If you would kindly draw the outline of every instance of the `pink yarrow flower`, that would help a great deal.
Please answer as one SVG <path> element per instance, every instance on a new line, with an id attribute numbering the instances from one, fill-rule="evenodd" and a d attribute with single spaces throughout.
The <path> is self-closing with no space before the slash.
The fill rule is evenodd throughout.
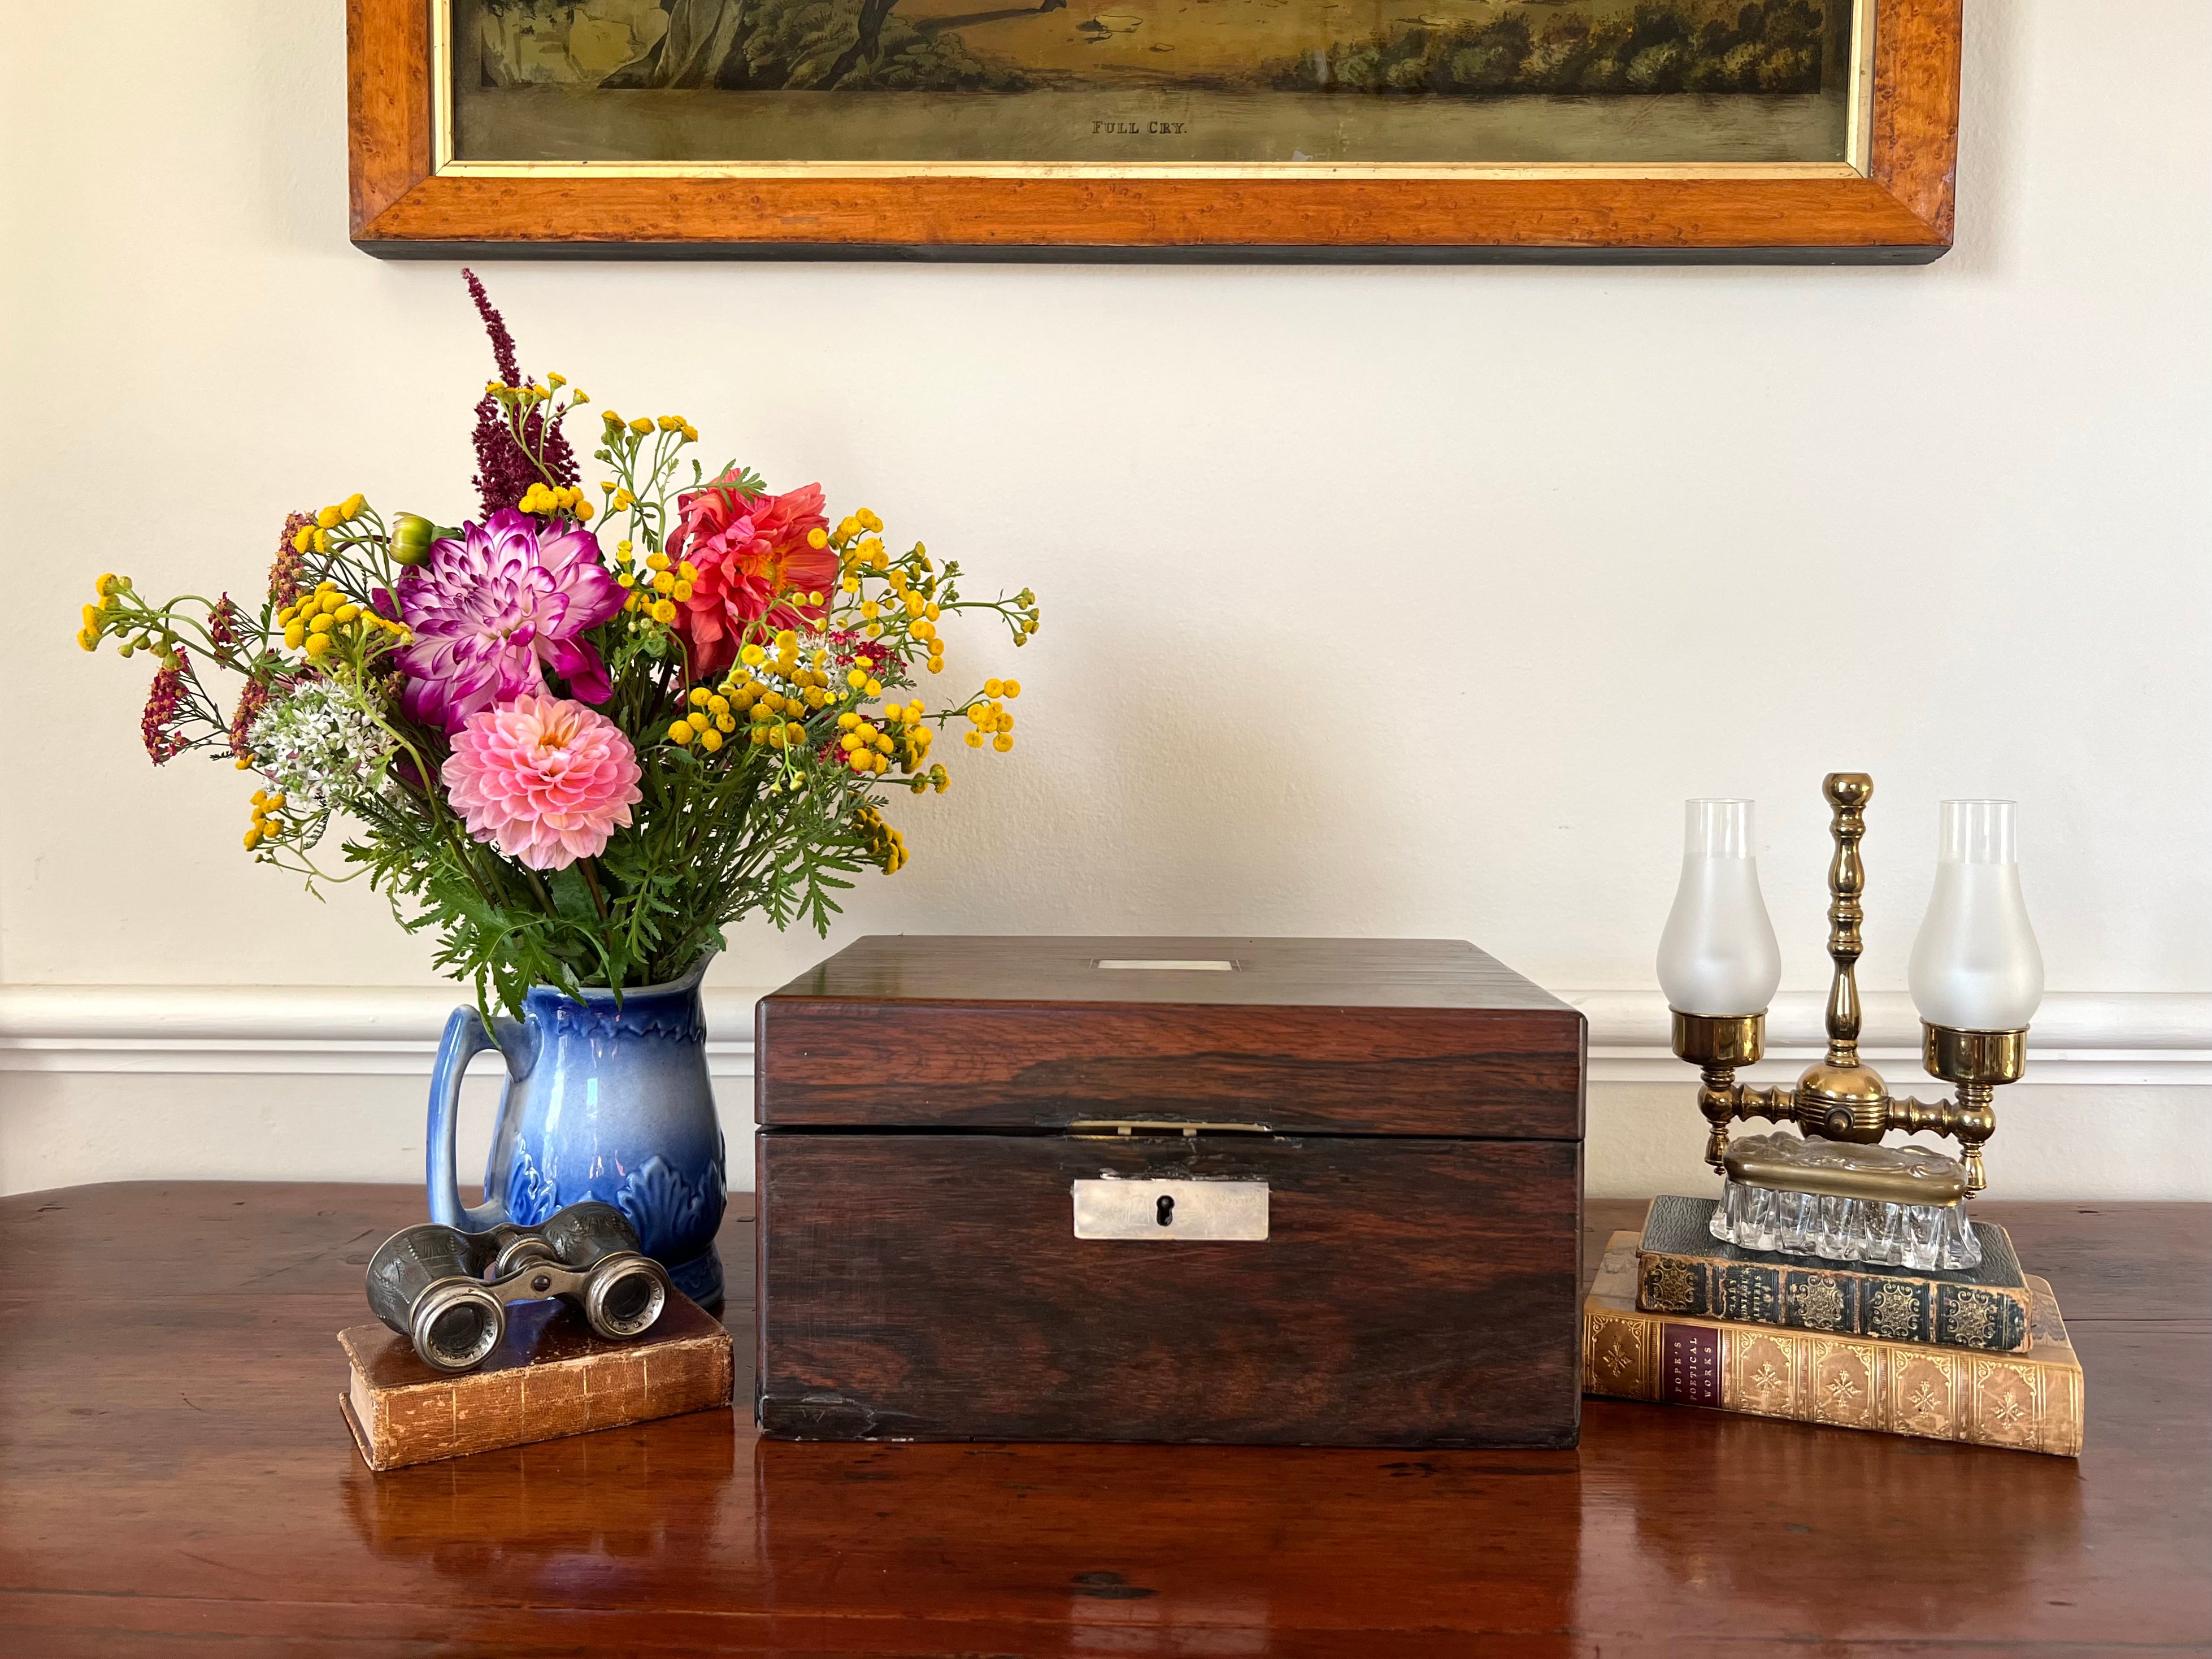
<path id="1" fill-rule="evenodd" d="M 545 667 L 565 678 L 574 696 L 587 702 L 604 702 L 612 690 L 599 657 L 581 635 L 620 611 L 623 592 L 600 563 L 596 538 L 580 528 L 550 534 L 531 516 L 502 509 L 483 525 L 465 525 L 463 538 L 434 543 L 428 562 L 400 577 L 396 595 L 401 617 L 416 636 L 395 658 L 407 678 L 400 700 L 410 719 L 457 732 L 473 714 L 544 688 Z"/>
<path id="2" fill-rule="evenodd" d="M 602 852 L 614 830 L 632 824 L 631 806 L 641 800 L 639 766 L 630 741 L 612 722 L 576 702 L 527 693 L 507 704 L 471 716 L 456 736 L 442 771 L 450 804 L 463 816 L 471 835 L 536 870 L 556 870 Z"/>

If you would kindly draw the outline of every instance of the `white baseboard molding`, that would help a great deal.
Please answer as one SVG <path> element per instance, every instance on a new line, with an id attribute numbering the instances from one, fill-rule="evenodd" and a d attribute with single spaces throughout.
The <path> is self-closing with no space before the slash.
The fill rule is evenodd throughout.
<path id="1" fill-rule="evenodd" d="M 123 987 L 0 986 L 0 1072 L 342 1075 L 428 1075 L 447 1017 L 464 998 L 454 988 Z M 744 1078 L 751 1073 L 754 992 L 707 992 L 709 1072 L 717 1078 Z"/>
<path id="2" fill-rule="evenodd" d="M 446 1018 L 459 999 L 452 988 L 0 985 L 0 1071 L 112 1073 L 426 1074 Z M 2027 1085 L 2154 1087 L 2212 1085 L 2212 994 L 2057 993 L 2047 997 L 2031 1032 Z M 1563 991 L 1590 1019 L 1591 1080 L 1600 1083 L 1689 1083 L 1694 1074 L 1670 1054 L 1668 1010 L 1656 991 Z M 1918 1022 L 1902 993 L 1867 995 L 1862 1052 L 1906 1092 L 1918 1073 Z M 1781 994 L 1769 1020 L 1769 1059 L 1749 1076 L 1781 1080 L 1820 1051 L 1822 991 Z M 710 989 L 707 994 L 709 1071 L 719 1079 L 751 1075 L 754 990 Z"/>

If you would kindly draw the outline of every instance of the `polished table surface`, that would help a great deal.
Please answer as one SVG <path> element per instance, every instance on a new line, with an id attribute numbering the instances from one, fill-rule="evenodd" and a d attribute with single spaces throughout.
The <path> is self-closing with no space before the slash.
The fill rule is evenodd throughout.
<path id="1" fill-rule="evenodd" d="M 719 1411 L 374 1476 L 359 1462 L 337 1408 L 346 1371 L 333 1333 L 363 1318 L 362 1267 L 385 1235 L 422 1215 L 419 1189 L 359 1185 L 138 1182 L 0 1199 L 0 1652 L 9 1656 L 678 1654 L 1210 1656 L 2205 1653 L 2212 1641 L 2212 1206 L 1986 1204 L 2057 1291 L 2087 1372 L 2087 1453 L 2077 1462 L 1644 1404 L 1588 1401 L 1579 1451 L 1428 1453 L 1110 1446 L 851 1446 L 761 1443 L 743 1416 Z M 750 1224 L 734 1212 L 721 1241 L 736 1283 L 747 1279 Z M 1589 1257 L 1640 1206 L 1592 1202 Z M 749 1308 L 732 1304 L 743 1395 L 750 1361 Z"/>

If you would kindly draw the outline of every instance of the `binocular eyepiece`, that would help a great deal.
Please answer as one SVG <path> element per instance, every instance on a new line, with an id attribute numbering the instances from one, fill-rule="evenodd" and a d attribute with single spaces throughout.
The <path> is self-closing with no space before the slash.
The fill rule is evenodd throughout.
<path id="1" fill-rule="evenodd" d="M 614 1340 L 637 1337 L 656 1323 L 668 1299 L 670 1283 L 664 1267 L 642 1254 L 637 1233 L 618 1208 L 587 1200 L 563 1208 L 534 1229 L 504 1224 L 484 1233 L 466 1233 L 434 1223 L 408 1227 L 387 1239 L 371 1258 L 367 1278 L 368 1300 L 381 1323 L 410 1340 L 418 1356 L 435 1369 L 457 1373 L 473 1369 L 491 1352 L 504 1334 L 507 1304 L 557 1297 L 580 1308 L 594 1333 Z"/>

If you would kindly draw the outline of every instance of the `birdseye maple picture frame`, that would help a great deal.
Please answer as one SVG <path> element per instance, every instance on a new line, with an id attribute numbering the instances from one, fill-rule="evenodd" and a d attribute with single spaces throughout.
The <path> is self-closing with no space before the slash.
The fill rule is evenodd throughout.
<path id="1" fill-rule="evenodd" d="M 1962 0 L 1039 0 L 993 9 L 968 0 L 348 0 L 350 226 L 355 246 L 378 256 L 1415 262 L 1927 263 L 1948 250 L 1953 228 Z"/>

